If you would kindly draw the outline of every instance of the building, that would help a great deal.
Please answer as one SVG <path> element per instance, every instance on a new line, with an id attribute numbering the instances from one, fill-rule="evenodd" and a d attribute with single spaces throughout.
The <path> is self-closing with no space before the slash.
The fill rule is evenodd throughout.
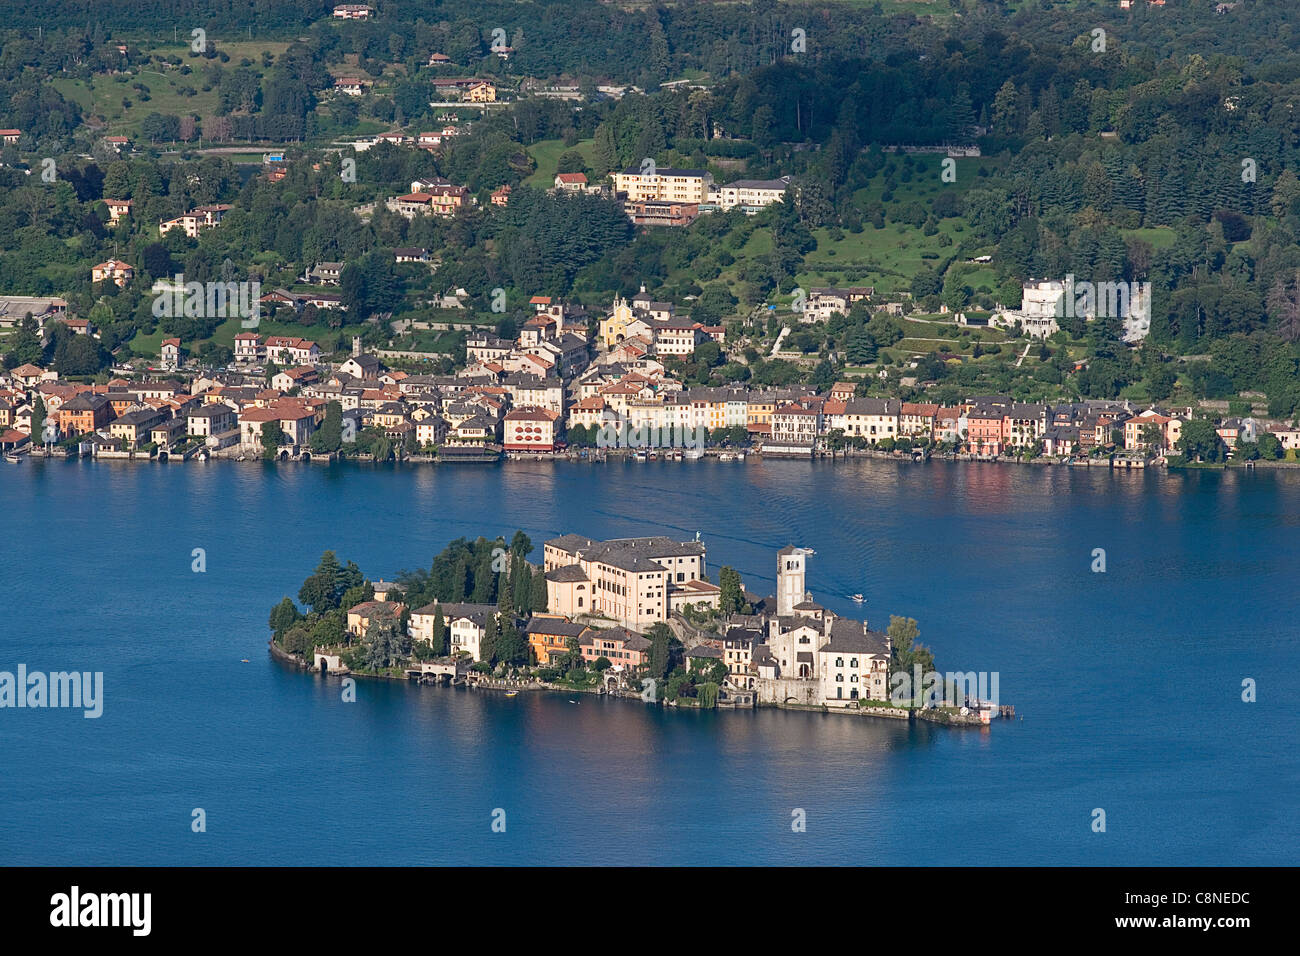
<path id="1" fill-rule="evenodd" d="M 261 361 L 265 358 L 265 345 L 258 334 L 250 332 L 241 332 L 234 335 L 234 357 L 237 362 L 255 363 Z"/>
<path id="2" fill-rule="evenodd" d="M 1173 449 L 1181 436 L 1182 420 L 1176 417 L 1162 414 L 1152 409 L 1140 413 L 1126 420 L 1123 424 L 1124 449 L 1136 451 L 1150 449 L 1159 453 Z M 1232 440 L 1228 442 L 1222 427 L 1218 430 L 1221 437 L 1225 437 L 1225 444 L 1231 449 L 1236 442 L 1236 430 L 1232 428 L 1230 436 Z M 1151 428 L 1157 429 L 1162 438 L 1157 445 L 1150 440 Z M 1230 425 L 1231 421 L 1224 425 Z"/>
<path id="3" fill-rule="evenodd" d="M 371 600 L 359 604 L 349 609 L 346 616 L 347 631 L 354 637 L 363 638 L 372 624 L 379 621 L 399 622 L 407 608 L 405 604 L 385 601 Z"/>
<path id="4" fill-rule="evenodd" d="M 179 217 L 160 223 L 160 235 L 165 235 L 174 229 L 180 229 L 188 238 L 197 238 L 202 230 L 216 227 L 233 207 L 229 204 L 215 204 L 198 207 Z"/>
<path id="5" fill-rule="evenodd" d="M 588 630 L 587 626 L 557 615 L 534 613 L 524 631 L 524 635 L 536 663 L 541 666 L 550 666 L 556 656 L 569 653 L 569 641 L 580 641 Z"/>
<path id="6" fill-rule="evenodd" d="M 482 659 L 482 642 L 492 621 L 499 620 L 499 611 L 495 605 L 435 601 L 413 612 L 410 617 L 408 631 L 412 639 L 432 646 L 434 642 L 434 627 L 440 608 L 443 619 L 448 652 L 453 655 L 467 653 L 475 662 Z"/>
<path id="7" fill-rule="evenodd" d="M 196 437 L 207 437 L 221 434 L 234 430 L 238 425 L 236 411 L 224 403 L 216 402 L 189 409 L 184 417 L 187 434 Z"/>
<path id="8" fill-rule="evenodd" d="M 486 81 L 476 81 L 467 87 L 464 94 L 464 99 L 469 102 L 478 103 L 489 103 L 496 102 L 497 96 L 497 90 L 494 84 Z"/>
<path id="9" fill-rule="evenodd" d="M 97 283 L 111 281 L 121 289 L 134 279 L 134 268 L 127 263 L 113 258 L 92 267 L 92 282 Z"/>
<path id="10" fill-rule="evenodd" d="M 451 216 L 468 203 L 468 190 L 462 186 L 448 184 L 425 187 L 420 191 L 407 194 L 389 199 L 386 203 L 388 210 L 410 219 L 425 215 Z"/>
<path id="11" fill-rule="evenodd" d="M 722 211 L 739 208 L 748 215 L 754 215 L 773 203 L 784 201 L 785 195 L 790 186 L 791 177 L 786 176 L 773 180 L 738 180 L 715 188 L 709 192 L 709 204 Z"/>
<path id="12" fill-rule="evenodd" d="M 21 138 L 21 130 L 13 128 L 7 129 L 0 129 L 0 143 L 7 146 L 16 146 Z"/>
<path id="13" fill-rule="evenodd" d="M 160 358 L 163 368 L 175 369 L 180 367 L 182 350 L 180 338 L 168 338 L 161 341 L 160 346 Z"/>
<path id="14" fill-rule="evenodd" d="M 558 173 L 554 180 L 554 192 L 562 194 L 581 194 L 587 189 L 588 181 L 584 173 L 578 172 L 576 173 Z"/>
<path id="15" fill-rule="evenodd" d="M 659 227 L 685 227 L 694 222 L 699 216 L 699 204 L 662 200 L 646 199 L 628 202 L 625 207 L 630 219 L 636 226 Z"/>
<path id="16" fill-rule="evenodd" d="M 351 20 L 355 20 L 368 19 L 374 12 L 373 8 L 367 5 L 355 4 L 342 4 L 334 7 L 332 15 L 334 19 Z"/>
<path id="17" fill-rule="evenodd" d="M 29 313 L 39 326 L 49 319 L 63 317 L 67 312 L 67 302 L 61 298 L 49 296 L 38 296 L 0 295 L 0 329 L 16 328 Z"/>
<path id="18" fill-rule="evenodd" d="M 314 365 L 319 360 L 321 353 L 319 346 L 313 341 L 289 336 L 271 336 L 266 339 L 265 350 L 265 359 L 278 365 Z"/>
<path id="19" fill-rule="evenodd" d="M 559 412 L 542 408 L 522 408 L 506 413 L 503 424 L 503 446 L 506 452 L 550 453 L 556 449 L 558 423 L 561 417 Z"/>
<path id="20" fill-rule="evenodd" d="M 855 286 L 845 288 L 823 287 L 814 287 L 809 290 L 800 319 L 805 323 L 826 321 L 834 314 L 847 315 L 853 304 L 859 301 L 869 299 L 875 292 L 874 287 L 866 286 Z"/>
<path id="21" fill-rule="evenodd" d="M 586 629 L 579 642 L 583 659 L 591 665 L 602 658 L 607 659 L 616 670 L 635 671 L 648 662 L 652 642 L 641 633 L 620 627 L 598 630 Z"/>
<path id="22" fill-rule="evenodd" d="M 860 700 L 887 700 L 890 645 L 887 635 L 869 630 L 865 622 L 842 618 L 817 604 L 805 589 L 809 549 L 787 546 L 777 554 L 777 588 L 775 613 L 732 618 L 724 635 L 722 661 L 727 666 L 730 684 L 755 691 L 759 702 L 778 704 L 793 703 L 831 707 L 857 707 Z"/>
<path id="23" fill-rule="evenodd" d="M 820 410 L 791 403 L 779 406 L 772 412 L 770 436 L 763 444 L 763 454 L 811 456 L 818 436 L 822 429 L 822 416 Z"/>
<path id="24" fill-rule="evenodd" d="M 649 163 L 644 170 L 634 167 L 614 174 L 615 192 L 624 195 L 627 202 L 658 201 L 682 206 L 691 205 L 697 206 L 708 202 L 708 191 L 713 182 L 711 174 L 704 170 L 657 168 Z"/>
<path id="25" fill-rule="evenodd" d="M 109 426 L 110 438 L 122 442 L 127 450 L 134 450 L 147 443 L 152 428 L 165 418 L 163 412 L 152 407 L 129 411 L 113 420 Z"/>
<path id="26" fill-rule="evenodd" d="M 601 542 L 571 534 L 545 542 L 543 568 L 546 573 L 549 612 L 570 617 L 581 615 L 603 616 L 631 628 L 643 628 L 667 619 L 671 611 L 669 591 L 671 587 L 704 578 L 706 548 L 699 542 L 678 542 L 666 537 L 630 538 Z"/>
<path id="27" fill-rule="evenodd" d="M 115 224 L 121 220 L 130 216 L 133 202 L 129 200 L 105 199 L 104 201 L 108 209 L 111 223 Z"/>
<path id="28" fill-rule="evenodd" d="M 62 433 L 68 435 L 82 435 L 89 434 L 106 425 L 113 419 L 113 413 L 109 398 L 105 395 L 83 392 L 62 403 L 58 413 L 58 425 Z"/>

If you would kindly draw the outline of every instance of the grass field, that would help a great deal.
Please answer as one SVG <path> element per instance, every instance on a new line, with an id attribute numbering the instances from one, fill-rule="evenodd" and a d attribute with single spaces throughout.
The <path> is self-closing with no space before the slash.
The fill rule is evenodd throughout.
<path id="1" fill-rule="evenodd" d="M 299 337 L 318 342 L 324 351 L 330 350 L 335 340 L 342 330 L 322 325 L 305 326 L 295 323 L 286 323 L 263 319 L 256 330 L 261 336 L 281 335 Z M 232 349 L 235 335 L 244 330 L 240 318 L 234 317 L 223 322 L 217 327 L 209 341 Z M 167 337 L 159 328 L 148 336 L 138 333 L 130 341 L 132 351 L 143 354 L 159 354 L 162 339 Z M 200 343 L 194 342 L 182 342 L 187 351 L 193 349 Z"/>
<path id="2" fill-rule="evenodd" d="M 202 69 L 209 61 L 189 55 L 189 46 L 168 44 L 149 50 L 159 56 L 177 55 L 193 71 L 187 75 L 154 62 L 128 73 L 93 77 L 89 82 L 71 78 L 56 78 L 51 83 L 61 95 L 76 102 L 84 112 L 104 121 L 104 135 L 139 135 L 141 120 L 150 113 L 209 116 L 215 113 L 218 101 L 216 88 L 205 92 Z M 256 41 L 220 43 L 219 48 L 231 57 L 226 69 L 234 68 L 244 59 L 250 59 L 259 70 L 263 51 L 277 56 L 289 46 L 286 42 Z M 143 85 L 149 94 L 146 100 L 135 84 Z M 180 91 L 193 89 L 193 94 Z"/>
<path id="3" fill-rule="evenodd" d="M 523 185 L 538 188 L 550 188 L 553 184 L 560 156 L 570 148 L 579 152 L 588 165 L 593 161 L 594 140 L 584 140 L 572 147 L 566 147 L 561 139 L 539 141 L 528 148 L 527 152 L 536 163 L 536 171 L 523 181 Z"/>

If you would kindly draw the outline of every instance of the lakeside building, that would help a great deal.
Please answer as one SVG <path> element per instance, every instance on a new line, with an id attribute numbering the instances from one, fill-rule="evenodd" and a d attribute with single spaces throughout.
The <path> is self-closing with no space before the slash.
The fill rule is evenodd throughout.
<path id="1" fill-rule="evenodd" d="M 705 579 L 705 546 L 699 542 L 679 542 L 667 537 L 626 538 L 600 542 L 571 533 L 545 542 L 543 568 L 546 575 L 549 612 L 571 617 L 582 615 L 603 616 L 632 629 L 642 629 L 668 619 L 673 609 L 688 596 L 693 602 L 718 607 L 718 595 L 685 588 L 688 583 Z"/>
<path id="2" fill-rule="evenodd" d="M 730 673 L 729 682 L 737 688 L 754 691 L 759 703 L 838 707 L 853 707 L 863 700 L 888 701 L 888 667 L 892 649 L 888 635 L 868 629 L 867 622 L 840 617 L 817 603 L 806 589 L 807 559 L 814 551 L 789 545 L 777 553 L 777 594 L 762 604 L 767 609 L 755 615 L 732 615 L 722 640 L 722 659 Z"/>

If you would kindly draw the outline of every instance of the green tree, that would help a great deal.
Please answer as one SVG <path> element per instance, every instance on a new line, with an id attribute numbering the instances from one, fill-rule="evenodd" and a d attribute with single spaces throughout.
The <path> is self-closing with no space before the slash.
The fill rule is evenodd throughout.
<path id="1" fill-rule="evenodd" d="M 282 435 L 281 427 L 279 420 L 273 420 L 262 423 L 260 437 L 262 451 L 262 455 L 265 460 L 275 460 Z"/>
<path id="2" fill-rule="evenodd" d="M 532 577 L 531 598 L 531 611 L 536 612 L 546 612 L 548 599 L 545 574 L 540 568 L 535 570 Z"/>
<path id="3" fill-rule="evenodd" d="M 918 665 L 923 676 L 934 669 L 934 657 L 931 650 L 918 642 L 919 630 L 917 623 L 914 619 L 891 615 L 887 633 L 891 642 L 891 657 L 889 670 L 892 688 L 894 674 L 906 674 L 909 682 L 914 681 L 914 669 Z M 921 693 L 921 688 L 913 686 L 912 691 L 914 698 Z"/>
<path id="4" fill-rule="evenodd" d="M 31 419 L 31 436 L 34 445 L 37 441 L 44 442 L 44 425 L 46 417 L 46 406 L 41 396 L 37 395 L 33 403 Z"/>
<path id="5" fill-rule="evenodd" d="M 1220 462 L 1226 460 L 1227 450 L 1213 423 L 1206 419 L 1193 419 L 1182 426 L 1180 437 L 1175 447 L 1190 461 L 1203 462 Z"/>
<path id="6" fill-rule="evenodd" d="M 291 598 L 285 596 L 279 603 L 272 608 L 269 620 L 269 626 L 277 639 L 281 638 L 288 629 L 300 619 L 301 615 Z"/>
<path id="7" fill-rule="evenodd" d="M 440 603 L 435 609 L 432 638 L 432 645 L 434 653 L 440 657 L 445 656 L 448 652 L 447 629 L 445 620 Z"/>
<path id="8" fill-rule="evenodd" d="M 343 591 L 340 578 L 341 569 L 334 551 L 328 550 L 323 553 L 315 572 L 305 580 L 299 592 L 298 599 L 314 613 L 321 613 L 338 607 Z"/>
<path id="9" fill-rule="evenodd" d="M 326 412 L 320 428 L 311 436 L 310 443 L 313 452 L 320 454 L 330 454 L 338 451 L 342 444 L 342 408 L 340 403 L 336 401 L 329 401 L 326 407 Z"/>
<path id="10" fill-rule="evenodd" d="M 670 628 L 664 622 L 658 622 L 651 627 L 646 636 L 651 640 L 649 671 L 651 677 L 661 680 L 666 679 L 671 667 L 671 649 L 672 633 Z"/>
<path id="11" fill-rule="evenodd" d="M 739 612 L 744 602 L 743 592 L 739 573 L 729 566 L 724 566 L 719 569 L 720 609 L 724 615 L 728 615 Z"/>

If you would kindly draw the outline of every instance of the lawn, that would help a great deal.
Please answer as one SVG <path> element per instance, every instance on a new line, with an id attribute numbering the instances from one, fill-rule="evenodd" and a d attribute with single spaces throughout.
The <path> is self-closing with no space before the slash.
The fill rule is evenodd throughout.
<path id="1" fill-rule="evenodd" d="M 1121 235 L 1126 239 L 1140 239 L 1146 241 L 1155 249 L 1164 249 L 1172 247 L 1176 238 L 1175 230 L 1171 227 L 1153 227 L 1128 230 L 1122 230 Z"/>
<path id="2" fill-rule="evenodd" d="M 127 74 L 93 77 L 89 82 L 67 77 L 56 78 L 50 82 L 61 95 L 76 102 L 83 110 L 104 120 L 104 135 L 139 135 L 141 120 L 151 113 L 208 116 L 215 114 L 218 101 L 217 90 L 204 91 L 202 67 L 211 61 L 189 56 L 188 45 L 168 45 L 148 49 L 155 56 L 177 55 L 193 71 L 185 76 L 177 69 L 165 69 L 158 63 L 150 63 Z M 253 61 L 254 70 L 261 70 L 261 54 L 265 51 L 277 56 L 289 46 L 284 42 L 256 41 L 219 42 L 219 49 L 231 56 L 227 68 L 235 67 L 245 58 Z M 148 100 L 134 87 L 138 82 L 148 90 Z M 194 94 L 180 93 L 183 88 L 193 88 Z"/>
<path id="3" fill-rule="evenodd" d="M 538 188 L 552 188 L 560 156 L 569 149 L 577 150 L 589 166 L 593 160 L 594 140 L 584 140 L 571 147 L 565 146 L 562 139 L 540 140 L 528 148 L 527 152 L 534 160 L 536 164 L 535 172 L 523 180 L 523 185 Z"/>
<path id="4" fill-rule="evenodd" d="M 303 326 L 299 324 L 273 321 L 264 318 L 255 331 L 263 337 L 278 335 L 298 337 L 314 341 L 321 345 L 323 351 L 330 351 L 339 333 L 347 331 L 322 325 Z M 242 327 L 242 319 L 235 317 L 226 320 L 217 327 L 209 341 L 232 348 L 235 335 L 242 331 L 249 331 Z M 167 336 L 157 328 L 151 335 L 137 333 L 130 342 L 132 351 L 143 354 L 159 354 L 161 340 Z M 186 350 L 193 351 L 201 342 L 186 342 L 182 343 Z"/>

